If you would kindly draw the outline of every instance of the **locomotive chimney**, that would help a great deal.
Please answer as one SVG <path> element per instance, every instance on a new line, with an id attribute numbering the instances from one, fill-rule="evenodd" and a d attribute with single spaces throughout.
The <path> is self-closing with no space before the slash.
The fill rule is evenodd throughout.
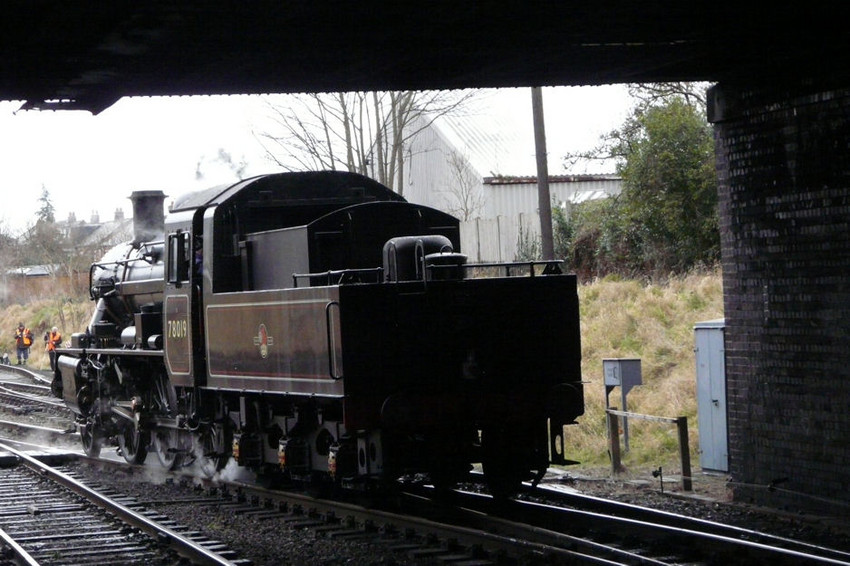
<path id="1" fill-rule="evenodd" d="M 162 239 L 164 235 L 164 216 L 163 203 L 166 196 L 161 190 L 148 190 L 146 191 L 134 191 L 130 197 L 133 207 L 133 224 L 134 238 L 133 243 L 137 245 L 143 242 Z"/>

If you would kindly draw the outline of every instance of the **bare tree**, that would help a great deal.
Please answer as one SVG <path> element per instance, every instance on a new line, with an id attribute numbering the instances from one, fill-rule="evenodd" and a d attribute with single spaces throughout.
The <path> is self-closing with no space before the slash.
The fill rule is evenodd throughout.
<path id="1" fill-rule="evenodd" d="M 7 292 L 5 283 L 7 271 L 14 266 L 18 253 L 18 244 L 16 239 L 6 224 L 5 219 L 0 218 L 0 303 L 5 302 Z"/>
<path id="2" fill-rule="evenodd" d="M 485 200 L 481 186 L 481 179 L 470 165 L 468 159 L 457 151 L 451 151 L 447 158 L 450 176 L 450 182 L 446 190 L 447 195 L 445 210 L 464 221 L 470 220 L 480 215 L 485 204 Z"/>
<path id="3" fill-rule="evenodd" d="M 680 97 L 691 106 L 703 109 L 706 105 L 706 92 L 711 83 L 693 82 L 673 82 L 669 83 L 629 84 L 628 91 L 630 96 L 638 101 L 638 106 L 642 108 L 654 105 L 658 102 L 668 100 L 673 97 Z"/>
<path id="4" fill-rule="evenodd" d="M 451 92 L 439 91 L 391 91 L 387 92 L 361 92 L 290 95 L 285 97 L 283 103 L 268 103 L 275 130 L 255 133 L 266 152 L 267 157 L 285 170 L 346 170 L 370 176 L 402 194 L 403 188 L 405 151 L 409 150 L 410 141 L 439 117 L 459 111 L 467 100 L 474 96 L 474 91 Z"/>
<path id="5" fill-rule="evenodd" d="M 15 257 L 16 267 L 33 266 L 42 266 L 51 277 L 56 277 L 68 261 L 65 238 L 54 221 L 38 218 L 35 223 L 22 232 L 18 239 L 17 253 Z"/>
<path id="6" fill-rule="evenodd" d="M 674 98 L 680 98 L 691 107 L 704 108 L 706 103 L 706 92 L 710 83 L 702 82 L 674 82 L 664 83 L 628 84 L 629 95 L 635 102 L 630 120 L 615 130 L 600 136 L 600 142 L 593 148 L 582 151 L 569 153 L 562 158 L 563 165 L 566 170 L 575 170 L 579 165 L 594 162 L 603 162 L 621 164 L 633 149 L 632 140 L 637 139 L 640 125 L 639 117 L 652 107 Z"/>
<path id="7" fill-rule="evenodd" d="M 40 266 L 53 281 L 53 290 L 67 296 L 76 296 L 85 286 L 82 279 L 92 261 L 96 260 L 74 235 L 78 227 L 69 223 L 62 226 L 55 221 L 55 211 L 48 189 L 43 186 L 39 199 L 39 208 L 33 221 L 8 247 L 15 252 L 12 259 L 15 267 Z M 56 286 L 58 277 L 66 282 L 68 287 L 60 289 Z"/>

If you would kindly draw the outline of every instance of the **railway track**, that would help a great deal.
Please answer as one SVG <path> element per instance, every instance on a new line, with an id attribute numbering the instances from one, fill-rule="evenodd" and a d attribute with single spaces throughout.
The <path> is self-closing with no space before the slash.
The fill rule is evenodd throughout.
<path id="1" fill-rule="evenodd" d="M 526 501 L 498 501 L 484 495 L 460 492 L 436 492 L 426 489 L 379 501 L 373 501 L 367 506 L 317 499 L 298 494 L 238 483 L 222 484 L 208 483 L 223 496 L 219 503 L 199 501 L 200 505 L 221 505 L 232 513 L 264 518 L 268 522 L 280 521 L 276 532 L 282 533 L 292 528 L 321 532 L 324 537 L 362 537 L 404 555 L 416 564 L 457 563 L 477 564 L 687 564 L 691 566 L 729 564 L 850 564 L 850 554 L 798 541 L 596 498 L 572 498 L 558 500 L 558 493 L 549 494 L 555 501 L 548 505 Z"/>
<path id="2" fill-rule="evenodd" d="M 164 522 L 87 486 L 65 473 L 54 468 L 7 444 L 0 444 L 0 450 L 14 455 L 20 461 L 17 466 L 0 469 L 0 538 L 3 548 L 3 558 L 7 564 L 45 565 L 56 564 L 168 564 L 181 563 L 205 565 L 251 564 L 231 559 L 235 555 L 213 542 L 194 540 L 178 526 Z"/>
<path id="3" fill-rule="evenodd" d="M 40 373 L 23 367 L 0 365 L 0 408 L 7 412 L 18 415 L 33 415 L 47 422 L 73 422 L 73 416 L 61 400 L 51 396 L 50 379 Z"/>
<path id="4" fill-rule="evenodd" d="M 0 380 L 13 382 L 18 381 L 27 384 L 35 384 L 49 387 L 51 380 L 46 375 L 27 366 L 6 365 L 4 364 L 0 366 Z"/>
<path id="5" fill-rule="evenodd" d="M 439 494 L 448 509 L 458 516 L 449 520 L 493 533 L 522 539 L 530 543 L 543 542 L 555 548 L 569 549 L 578 563 L 648 565 L 686 564 L 690 566 L 737 565 L 849 565 L 850 553 L 805 542 L 712 522 L 578 494 L 571 494 L 540 488 L 535 493 L 536 498 L 545 499 L 547 503 L 521 500 L 499 501 L 483 494 L 460 491 Z"/>
<path id="6" fill-rule="evenodd" d="M 456 492 L 436 496 L 428 490 L 392 500 L 391 510 L 316 499 L 299 494 L 270 490 L 247 484 L 208 482 L 204 494 L 195 487 L 182 497 L 167 497 L 139 504 L 164 512 L 175 505 L 215 508 L 230 516 L 259 519 L 277 533 L 311 531 L 329 539 L 361 538 L 405 556 L 409 564 L 462 563 L 479 565 L 520 563 L 529 564 L 687 564 L 691 565 L 736 564 L 849 564 L 847 554 L 800 542 L 604 500 L 571 496 L 563 503 L 578 506 L 579 510 L 525 501 L 498 502 L 479 494 Z M 185 483 L 198 486 L 196 477 Z M 129 468 L 144 473 L 143 468 Z"/>
<path id="7" fill-rule="evenodd" d="M 207 482 L 208 493 L 183 497 L 182 503 L 222 509 L 225 513 L 255 517 L 280 522 L 280 531 L 295 529 L 314 529 L 327 538 L 361 537 L 405 555 L 406 563 L 462 563 L 482 565 L 512 561 L 533 564 L 540 559 L 553 563 L 622 564 L 687 564 L 691 565 L 738 564 L 850 564 L 850 553 L 777 536 L 587 496 L 539 487 L 534 493 L 535 501 L 496 502 L 487 496 L 459 491 L 435 496 L 433 491 L 415 491 L 390 501 L 394 507 L 358 506 L 336 501 L 324 501 L 296 494 L 264 489 L 247 483 L 225 483 Z M 23 380 L 18 386 L 7 379 L 0 386 L 3 395 L 20 395 L 34 404 L 46 390 L 28 386 Z M 165 509 L 182 502 L 174 499 L 147 503 L 152 507 Z M 54 434 L 64 435 L 68 430 L 53 429 Z"/>
<path id="8" fill-rule="evenodd" d="M 377 507 L 374 500 L 365 505 L 343 500 L 332 500 L 313 497 L 300 492 L 265 488 L 251 483 L 214 481 L 193 477 L 185 479 L 185 492 L 178 495 L 161 495 L 154 500 L 142 500 L 145 505 L 165 512 L 175 505 L 191 504 L 198 509 L 213 508 L 235 519 L 250 529 L 262 524 L 262 529 L 276 533 L 277 540 L 268 545 L 282 549 L 288 546 L 282 539 L 289 537 L 300 539 L 314 537 L 339 548 L 337 560 L 352 564 L 358 561 L 344 554 L 356 545 L 365 546 L 382 556 L 393 557 L 388 563 L 411 565 L 444 564 L 457 564 L 465 566 L 491 566 L 501 564 L 537 564 L 532 555 L 541 556 L 547 549 L 545 545 L 528 543 L 463 526 L 444 523 L 388 506 Z M 297 556 L 297 551 L 293 551 L 297 557 L 296 564 L 311 564 L 309 557 Z M 280 560 L 291 559 L 284 550 L 280 550 Z M 198 493 L 198 485 L 203 485 L 203 493 Z"/>
<path id="9" fill-rule="evenodd" d="M 23 367 L 0 365 L 0 429 L 6 430 L 16 439 L 30 439 L 35 443 L 80 447 L 79 437 L 74 424 L 73 414 L 65 407 L 62 401 L 52 396 L 50 392 L 50 379 L 41 373 Z"/>
<path id="10" fill-rule="evenodd" d="M 714 556 L 718 551 L 717 542 L 730 541 L 730 550 L 738 557 L 743 552 L 754 552 L 742 547 L 752 545 L 774 553 L 772 557 L 780 563 L 784 559 L 790 563 L 799 564 L 809 562 L 815 564 L 827 564 L 831 563 L 846 564 L 850 563 L 850 552 L 800 540 L 708 520 L 663 511 L 559 489 L 542 485 L 535 493 L 536 497 L 544 499 L 551 505 L 576 509 L 588 512 L 614 516 L 633 521 L 643 522 L 685 532 L 695 532 L 705 539 L 710 547 L 707 551 Z M 755 550 L 756 558 L 761 558 Z"/>

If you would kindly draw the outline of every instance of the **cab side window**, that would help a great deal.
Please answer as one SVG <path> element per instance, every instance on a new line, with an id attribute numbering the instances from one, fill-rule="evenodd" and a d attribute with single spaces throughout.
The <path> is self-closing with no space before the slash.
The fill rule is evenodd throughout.
<path id="1" fill-rule="evenodd" d="M 189 281 L 189 271 L 191 263 L 191 258 L 190 233 L 179 231 L 168 235 L 168 253 L 167 274 L 166 278 L 169 283 L 178 284 Z"/>

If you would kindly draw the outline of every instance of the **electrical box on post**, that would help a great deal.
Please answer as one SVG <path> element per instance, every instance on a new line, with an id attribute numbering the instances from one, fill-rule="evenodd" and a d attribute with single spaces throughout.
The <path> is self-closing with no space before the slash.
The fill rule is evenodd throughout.
<path id="1" fill-rule="evenodd" d="M 615 359 L 603 359 L 603 372 L 605 389 L 606 409 L 610 409 L 609 394 L 616 387 L 620 387 L 621 392 L 622 410 L 627 412 L 627 404 L 626 400 L 628 392 L 635 386 L 642 384 L 641 359 L 633 359 L 617 358 Z M 629 449 L 629 441 L 628 418 L 623 416 L 623 426 L 625 446 L 627 452 Z"/>
<path id="2" fill-rule="evenodd" d="M 603 364 L 604 380 L 606 387 L 622 387 L 626 390 L 630 389 L 635 386 L 642 384 L 641 359 L 619 359 L 603 359 Z"/>

